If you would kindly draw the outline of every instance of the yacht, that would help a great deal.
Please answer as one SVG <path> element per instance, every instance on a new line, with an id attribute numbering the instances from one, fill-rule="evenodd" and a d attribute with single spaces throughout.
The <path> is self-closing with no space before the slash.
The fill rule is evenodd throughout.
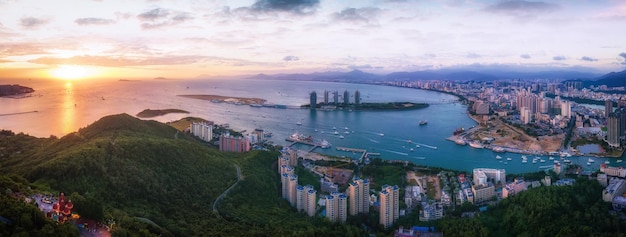
<path id="1" fill-rule="evenodd" d="M 497 154 L 496 159 L 502 159 L 502 157 L 498 155 Z"/>
<path id="2" fill-rule="evenodd" d="M 603 163 L 608 164 L 611 162 L 609 161 L 608 160 Z"/>
<path id="3" fill-rule="evenodd" d="M 511 161 L 513 159 L 509 157 L 508 156 L 506 160 L 509 161 Z"/>
<path id="4" fill-rule="evenodd" d="M 522 163 L 527 163 L 527 161 L 528 160 L 524 159 L 523 158 Z"/>
<path id="5" fill-rule="evenodd" d="M 384 136 L 384 133 L 381 133 L 378 135 L 383 136 Z"/>
<path id="6" fill-rule="evenodd" d="M 295 124 L 297 125 L 301 125 L 303 124 L 299 121 Z"/>
<path id="7" fill-rule="evenodd" d="M 342 135 L 339 136 L 340 139 L 344 139 L 344 136 Z"/>
<path id="8" fill-rule="evenodd" d="M 537 160 L 533 159 L 532 162 L 534 164 L 538 163 L 537 162 Z"/>
<path id="9" fill-rule="evenodd" d="M 527 159 L 527 156 L 526 155 L 522 155 L 521 158 L 523 159 Z"/>
<path id="10" fill-rule="evenodd" d="M 419 124 L 420 125 L 425 125 L 429 122 L 426 120 L 421 120 Z"/>
<path id="11" fill-rule="evenodd" d="M 334 131 L 334 134 L 337 135 L 339 134 L 338 131 Z"/>
<path id="12" fill-rule="evenodd" d="M 410 148 L 410 151 L 413 152 L 415 150 L 412 148 Z"/>
<path id="13" fill-rule="evenodd" d="M 350 132 L 348 131 L 343 132 L 346 134 L 350 134 Z"/>
<path id="14" fill-rule="evenodd" d="M 588 167 L 590 165 L 592 164 L 589 162 L 587 162 Z"/>
<path id="15" fill-rule="evenodd" d="M 549 159 L 550 160 L 554 160 L 554 157 L 550 156 Z"/>
<path id="16" fill-rule="evenodd" d="M 567 159 L 566 159 L 562 162 L 567 163 L 571 163 L 571 160 Z"/>
<path id="17" fill-rule="evenodd" d="M 591 163 L 595 162 L 591 157 L 590 159 L 589 157 L 588 162 Z"/>
<path id="18" fill-rule="evenodd" d="M 620 160 L 618 160 L 615 162 L 621 163 L 622 162 L 621 158 Z"/>
<path id="19" fill-rule="evenodd" d="M 540 159 L 541 164 L 542 163 L 545 163 L 545 160 L 544 159 Z"/>
<path id="20" fill-rule="evenodd" d="M 320 143 L 320 147 L 324 149 L 329 148 L 331 145 L 328 141 L 324 140 L 323 139 Z"/>

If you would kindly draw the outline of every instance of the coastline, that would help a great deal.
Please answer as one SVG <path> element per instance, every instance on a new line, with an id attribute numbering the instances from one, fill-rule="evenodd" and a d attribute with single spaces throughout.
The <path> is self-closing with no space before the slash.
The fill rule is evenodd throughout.
<path id="1" fill-rule="evenodd" d="M 136 114 L 137 117 L 142 118 L 151 118 L 168 114 L 173 113 L 182 113 L 189 114 L 189 112 L 184 110 L 176 109 L 170 109 L 156 110 L 146 109 Z"/>
<path id="2" fill-rule="evenodd" d="M 259 104 L 264 104 L 267 100 L 259 98 L 255 98 L 235 97 L 230 96 L 212 95 L 177 95 L 177 96 L 196 99 L 212 101 L 213 102 L 223 102 L 236 104 L 240 104 L 251 105 L 256 104 L 261 105 Z"/>

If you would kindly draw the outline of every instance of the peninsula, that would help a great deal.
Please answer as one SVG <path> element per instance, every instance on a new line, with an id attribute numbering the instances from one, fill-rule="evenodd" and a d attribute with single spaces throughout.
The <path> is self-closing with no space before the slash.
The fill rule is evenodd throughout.
<path id="1" fill-rule="evenodd" d="M 19 98 L 25 96 L 26 94 L 33 93 L 35 90 L 31 88 L 15 84 L 16 85 L 0 85 L 0 97 L 6 97 Z"/>
<path id="2" fill-rule="evenodd" d="M 184 113 L 188 114 L 189 112 L 184 110 L 176 109 L 169 109 L 157 110 L 145 109 L 137 114 L 136 116 L 142 118 L 150 118 L 165 115 L 171 113 Z"/>
<path id="3" fill-rule="evenodd" d="M 351 104 L 347 105 L 343 104 L 333 105 L 329 105 L 317 104 L 316 109 L 339 109 L 362 110 L 376 111 L 393 110 L 412 110 L 425 108 L 430 105 L 425 103 L 401 102 L 388 102 L 386 103 L 367 103 Z M 300 106 L 303 108 L 311 108 L 311 104 L 307 104 Z"/>
<path id="4" fill-rule="evenodd" d="M 205 100 L 208 100 L 214 102 L 223 102 L 237 104 L 247 104 L 245 105 L 262 104 L 266 102 L 266 100 L 265 99 L 255 98 L 233 97 L 229 96 L 211 95 L 177 95 L 183 97 Z"/>

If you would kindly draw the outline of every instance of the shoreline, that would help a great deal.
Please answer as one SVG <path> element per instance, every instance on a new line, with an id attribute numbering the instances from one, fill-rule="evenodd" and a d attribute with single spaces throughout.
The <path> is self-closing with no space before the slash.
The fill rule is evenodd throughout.
<path id="1" fill-rule="evenodd" d="M 176 109 L 168 109 L 156 110 L 146 109 L 136 114 L 137 117 L 142 118 L 151 118 L 161 116 L 172 113 L 182 113 L 189 114 L 189 112 L 184 110 Z"/>
<path id="2" fill-rule="evenodd" d="M 206 100 L 217 103 L 222 102 L 231 103 L 233 104 L 258 105 L 264 104 L 267 100 L 259 98 L 255 98 L 235 97 L 230 96 L 212 95 L 201 95 L 197 94 L 195 95 L 177 95 L 177 96 L 196 99 L 205 100 Z"/>

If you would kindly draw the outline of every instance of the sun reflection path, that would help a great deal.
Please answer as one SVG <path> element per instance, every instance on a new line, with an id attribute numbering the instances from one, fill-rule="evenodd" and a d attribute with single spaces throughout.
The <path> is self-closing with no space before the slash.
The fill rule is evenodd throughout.
<path id="1" fill-rule="evenodd" d="M 74 96 L 74 88 L 72 82 L 67 82 L 65 85 L 65 90 L 63 102 L 63 109 L 61 121 L 61 125 L 63 134 L 68 134 L 74 131 L 75 117 L 75 109 L 77 105 Z"/>

